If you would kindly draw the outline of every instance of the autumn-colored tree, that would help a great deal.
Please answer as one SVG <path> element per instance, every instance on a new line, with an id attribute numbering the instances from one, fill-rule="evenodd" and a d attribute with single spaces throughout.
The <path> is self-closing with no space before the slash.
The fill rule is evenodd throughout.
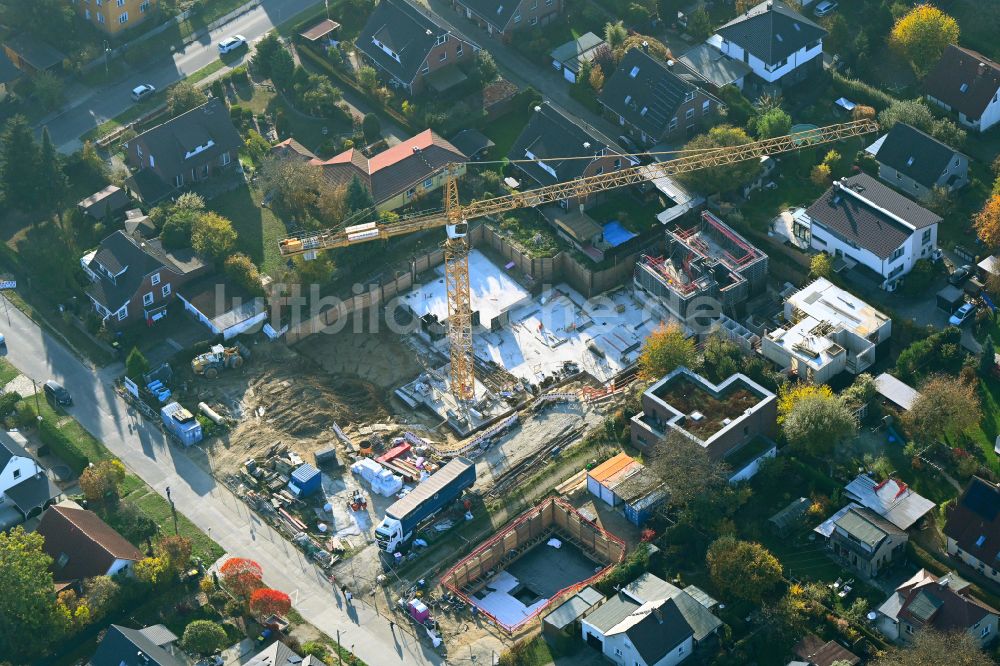
<path id="1" fill-rule="evenodd" d="M 658 379 L 669 373 L 679 366 L 694 368 L 697 363 L 697 353 L 694 340 L 686 337 L 680 326 L 675 323 L 667 325 L 661 325 L 645 340 L 639 359 L 640 374 L 647 379 Z"/>
<path id="2" fill-rule="evenodd" d="M 280 591 L 268 588 L 255 589 L 251 594 L 249 604 L 250 610 L 259 617 L 265 618 L 272 615 L 286 615 L 291 608 L 291 600 L 288 594 Z"/>
<path id="3" fill-rule="evenodd" d="M 810 276 L 828 278 L 832 275 L 833 271 L 832 259 L 828 253 L 820 252 L 812 256 L 810 263 Z"/>
<path id="4" fill-rule="evenodd" d="M 818 164 L 813 167 L 810 172 L 810 179 L 813 184 L 821 187 L 829 185 L 832 180 L 832 172 L 830 166 L 826 164 Z"/>
<path id="5" fill-rule="evenodd" d="M 176 535 L 168 535 L 161 538 L 158 543 L 158 552 L 165 558 L 170 569 L 175 572 L 180 572 L 187 568 L 190 561 L 192 550 L 192 540 L 187 537 Z"/>
<path id="6" fill-rule="evenodd" d="M 852 120 L 872 119 L 876 118 L 877 113 L 874 107 L 859 104 L 855 106 L 852 112 Z"/>
<path id="7" fill-rule="evenodd" d="M 833 395 L 829 387 L 824 385 L 798 384 L 781 391 L 778 404 L 779 420 L 783 433 L 790 444 L 814 455 L 826 455 L 840 442 L 852 436 L 857 432 L 858 424 L 854 414 L 841 397 Z"/>
<path id="8" fill-rule="evenodd" d="M 221 261 L 231 254 L 236 245 L 237 235 L 230 220 L 214 212 L 206 212 L 197 218 L 191 228 L 191 240 L 192 248 L 198 253 L 217 261 Z"/>
<path id="9" fill-rule="evenodd" d="M 996 663 L 981 650 L 970 632 L 964 631 L 957 631 L 950 633 L 941 633 L 927 626 L 917 632 L 911 644 L 889 649 L 872 662 L 872 666 L 940 666 L 944 664 L 951 666 L 988 666 Z"/>
<path id="10" fill-rule="evenodd" d="M 121 589 L 117 581 L 108 576 L 98 576 L 86 580 L 84 584 L 84 597 L 90 612 L 91 619 L 96 621 L 105 615 L 111 610 L 117 606 Z"/>
<path id="11" fill-rule="evenodd" d="M 706 560 L 711 578 L 719 588 L 741 599 L 754 603 L 758 603 L 778 587 L 782 579 L 782 568 L 780 563 L 772 553 L 758 543 L 739 540 L 732 536 L 723 536 L 711 544 L 706 555 Z"/>
<path id="12" fill-rule="evenodd" d="M 731 191 L 756 178 L 762 168 L 759 160 L 745 160 L 732 164 L 708 167 L 695 170 L 678 176 L 686 185 L 705 195 Z M 708 150 L 738 146 L 748 143 L 752 140 L 745 130 L 729 125 L 717 125 L 707 132 L 697 136 L 685 145 L 685 150 Z"/>
<path id="13" fill-rule="evenodd" d="M 602 71 L 599 67 L 595 67 L 590 70 L 590 73 L 588 79 L 589 84 L 595 92 L 600 92 L 604 85 L 605 79 Z"/>
<path id="14" fill-rule="evenodd" d="M 163 557 L 147 557 L 135 563 L 134 568 L 134 572 L 137 579 L 154 586 L 164 581 L 169 571 L 167 559 Z"/>
<path id="15" fill-rule="evenodd" d="M 919 395 L 909 410 L 903 414 L 903 422 L 910 437 L 919 442 L 930 443 L 950 432 L 959 432 L 975 426 L 980 422 L 982 415 L 976 384 L 963 383 L 959 378 L 942 374 L 930 376 L 920 387 Z"/>
<path id="16" fill-rule="evenodd" d="M 119 498 L 120 485 L 124 482 L 126 471 L 124 465 L 118 460 L 105 460 L 89 466 L 84 470 L 79 479 L 79 484 L 88 502 L 99 503 L 116 504 Z"/>
<path id="17" fill-rule="evenodd" d="M 974 227 L 980 239 L 993 250 L 1000 250 L 1000 195 L 995 195 L 988 199 L 982 209 L 974 217 Z"/>
<path id="18" fill-rule="evenodd" d="M 231 281 L 247 290 L 251 295 L 258 296 L 263 295 L 264 291 L 261 281 L 261 276 L 257 267 L 249 257 L 242 253 L 235 253 L 226 258 L 224 265 L 225 274 Z"/>
<path id="19" fill-rule="evenodd" d="M 951 44 L 957 44 L 959 39 L 959 25 L 955 19 L 929 4 L 922 4 L 915 7 L 896 21 L 890 34 L 889 44 L 909 60 L 915 72 L 921 76 L 927 73 L 932 66 L 937 63 L 947 46 Z"/>
<path id="20" fill-rule="evenodd" d="M 232 594 L 246 603 L 254 591 L 264 586 L 262 579 L 263 574 L 261 565 L 251 559 L 234 557 L 227 559 L 219 569 L 223 586 Z"/>

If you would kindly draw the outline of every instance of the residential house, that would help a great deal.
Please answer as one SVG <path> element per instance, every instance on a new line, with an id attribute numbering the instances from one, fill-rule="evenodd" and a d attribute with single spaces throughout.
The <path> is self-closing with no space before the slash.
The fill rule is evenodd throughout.
<path id="1" fill-rule="evenodd" d="M 28 75 L 34 75 L 44 71 L 56 72 L 60 70 L 66 57 L 63 53 L 47 43 L 25 33 L 8 37 L 3 45 L 4 53 L 14 66 Z"/>
<path id="2" fill-rule="evenodd" d="M 189 248 L 174 250 L 165 249 L 159 239 L 144 239 L 140 236 L 131 236 L 122 231 L 117 231 L 104 239 L 98 247 L 80 258 L 81 266 L 92 281 L 85 291 L 97 312 L 109 326 L 119 328 L 141 321 L 151 324 L 166 315 L 166 308 L 172 300 L 178 287 L 191 280 L 208 272 L 211 267 Z"/>
<path id="3" fill-rule="evenodd" d="M 769 331 L 761 340 L 760 354 L 776 364 L 784 372 L 801 380 L 816 383 L 826 383 L 842 372 L 858 374 L 869 368 L 876 360 L 878 346 L 890 339 L 892 322 L 890 318 L 849 292 L 838 287 L 825 278 L 820 278 L 785 298 L 784 319 L 791 324 Z"/>
<path id="4" fill-rule="evenodd" d="M 891 477 L 879 482 L 867 474 L 862 473 L 845 486 L 844 495 L 847 499 L 855 502 L 875 512 L 901 530 L 908 530 L 935 507 L 935 503 L 914 492 L 907 484 Z"/>
<path id="5" fill-rule="evenodd" d="M 699 80 L 682 65 L 672 60 L 664 63 L 640 48 L 632 48 L 624 55 L 615 71 L 606 82 L 599 99 L 609 119 L 616 122 L 638 141 L 647 146 L 680 138 L 685 139 L 693 135 L 718 112 L 721 103 L 696 84 Z"/>
<path id="6" fill-rule="evenodd" d="M 50 507 L 43 515 L 36 532 L 45 538 L 43 550 L 53 561 L 51 566 L 56 583 L 78 581 L 97 576 L 131 575 L 134 563 L 144 558 L 142 552 L 102 520 L 97 514 L 82 508 L 74 502 L 67 500 Z"/>
<path id="7" fill-rule="evenodd" d="M 918 260 L 929 258 L 936 248 L 939 224 L 942 218 L 864 173 L 837 181 L 805 211 L 804 217 L 810 228 L 811 247 L 837 258 L 843 257 L 871 271 L 873 279 L 884 289 L 893 292 Z"/>
<path id="8" fill-rule="evenodd" d="M 765 0 L 717 29 L 709 44 L 717 47 L 727 56 L 748 66 L 756 77 L 768 84 L 790 85 L 801 81 L 822 68 L 823 38 L 827 35 L 827 31 L 812 21 L 801 15 L 779 0 Z"/>
<path id="9" fill-rule="evenodd" d="M 814 634 L 809 633 L 793 647 L 793 652 L 798 658 L 802 659 L 810 666 L 846 666 L 855 666 L 860 663 L 860 658 L 835 641 L 824 641 Z"/>
<path id="10" fill-rule="evenodd" d="M 235 284 L 220 276 L 207 276 L 177 288 L 177 296 L 187 310 L 216 336 L 221 335 L 225 341 L 261 326 L 266 322 L 269 313 L 265 297 L 252 295 L 246 288 Z"/>
<path id="11" fill-rule="evenodd" d="M 356 148 L 349 149 L 327 160 L 321 160 L 294 139 L 289 139 L 276 145 L 272 150 L 276 154 L 303 160 L 322 169 L 323 175 L 335 187 L 348 186 L 356 177 L 371 194 L 378 211 L 389 211 L 402 207 L 441 188 L 446 182 L 445 166 L 454 165 L 454 177 L 460 177 L 465 174 L 468 157 L 457 148 L 432 130 L 428 129 L 369 158 Z"/>
<path id="12" fill-rule="evenodd" d="M 139 199 L 151 204 L 165 197 L 175 190 L 208 179 L 238 162 L 238 153 L 244 143 L 231 120 L 229 112 L 222 100 L 213 98 L 204 104 L 175 117 L 140 134 L 126 144 L 126 158 L 129 165 L 138 172 L 127 180 L 126 186 Z"/>
<path id="13" fill-rule="evenodd" d="M 463 80 L 465 76 L 455 67 L 459 63 L 472 61 L 479 47 L 437 21 L 432 13 L 423 13 L 404 0 L 380 0 L 355 41 L 356 49 L 375 67 L 391 86 L 401 89 L 408 95 L 417 95 L 429 85 L 436 90 L 443 90 Z"/>
<path id="14" fill-rule="evenodd" d="M 679 58 L 679 62 L 698 75 L 705 84 L 707 89 L 712 92 L 717 92 L 727 85 L 733 85 L 742 91 L 745 79 L 752 71 L 750 67 L 742 61 L 729 58 L 716 46 L 711 43 L 707 42 L 696 46 L 686 52 Z"/>
<path id="15" fill-rule="evenodd" d="M 8 56 L 5 51 L 0 51 L 0 101 L 3 101 L 10 94 L 12 86 L 21 78 L 22 74 L 21 70 L 17 68 Z"/>
<path id="16" fill-rule="evenodd" d="M 510 40 L 513 34 L 518 31 L 546 25 L 557 18 L 563 11 L 563 0 L 452 0 L 454 8 L 489 34 L 506 42 Z"/>
<path id="17" fill-rule="evenodd" d="M 877 576 L 903 558 L 908 537 L 907 533 L 869 509 L 855 505 L 849 505 L 846 511 L 839 512 L 833 519 L 833 529 L 828 538 L 828 545 L 837 561 L 858 571 L 862 576 L 869 578 Z"/>
<path id="18" fill-rule="evenodd" d="M 591 586 L 587 586 L 562 603 L 543 618 L 542 625 L 543 633 L 558 637 L 575 635 L 580 629 L 580 621 L 591 609 L 605 601 L 606 597 Z"/>
<path id="19" fill-rule="evenodd" d="M 679 663 L 691 655 L 697 646 L 709 640 L 715 635 L 722 623 L 710 610 L 717 603 L 697 588 L 690 586 L 683 590 L 647 572 L 624 588 L 581 619 L 581 630 L 584 641 L 601 651 L 606 658 L 622 666 L 668 666 Z"/>
<path id="20" fill-rule="evenodd" d="M 642 411 L 631 418 L 631 440 L 634 447 L 646 451 L 673 430 L 706 449 L 711 457 L 718 460 L 736 454 L 760 436 L 772 440 L 776 433 L 777 401 L 775 394 L 761 386 L 745 375 L 736 373 L 716 385 L 682 365 L 646 389 L 641 398 Z"/>
<path id="21" fill-rule="evenodd" d="M 911 642 L 916 634 L 925 627 L 941 632 L 966 631 L 979 646 L 986 646 L 996 638 L 998 626 L 998 611 L 973 596 L 968 588 L 969 584 L 952 572 L 940 577 L 922 568 L 911 578 L 900 585 L 877 610 L 876 626 L 881 633 L 891 640 L 906 644 Z"/>
<path id="22" fill-rule="evenodd" d="M 457 149 L 459 153 L 466 155 L 470 160 L 478 160 L 482 159 L 495 147 L 495 143 L 488 137 L 477 129 L 465 129 L 460 131 L 450 139 L 450 143 Z"/>
<path id="23" fill-rule="evenodd" d="M 140 25 L 152 16 L 157 7 L 158 0 L 75 0 L 72 4 L 76 9 L 77 14 L 93 26 L 106 34 L 114 36 L 123 31 Z"/>
<path id="24" fill-rule="evenodd" d="M 308 666 L 305 660 L 283 643 L 279 641 L 276 641 L 261 650 L 247 661 L 242 664 L 242 666 Z M 312 659 L 312 657 L 308 657 L 305 659 Z"/>
<path id="25" fill-rule="evenodd" d="M 550 51 L 551 62 L 554 69 L 562 73 L 565 79 L 570 83 L 575 83 L 585 63 L 592 62 L 601 46 L 608 46 L 603 39 L 591 32 L 588 32 Z"/>
<path id="26" fill-rule="evenodd" d="M 924 79 L 924 91 L 929 101 L 957 114 L 959 123 L 982 133 L 1000 121 L 1000 64 L 975 51 L 955 45 L 949 45 L 936 65 Z"/>
<path id="27" fill-rule="evenodd" d="M 61 495 L 61 491 L 53 483 L 44 469 L 24 448 L 27 441 L 19 432 L 0 432 L 0 531 L 18 524 L 42 511 L 52 503 Z"/>
<path id="28" fill-rule="evenodd" d="M 949 506 L 943 533 L 946 537 L 948 553 L 993 581 L 1000 582 L 1000 486 L 974 475 L 956 502 Z"/>
<path id="29" fill-rule="evenodd" d="M 543 186 L 593 176 L 631 166 L 632 161 L 618 153 L 609 140 L 598 133 L 582 126 L 578 119 L 567 117 L 545 101 L 536 107 L 527 124 L 513 144 L 507 156 L 532 183 Z M 578 198 L 566 199 L 560 202 L 561 207 L 568 209 L 582 204 L 586 207 L 596 202 L 600 198 L 594 194 L 582 199 Z"/>
<path id="30" fill-rule="evenodd" d="M 132 629 L 120 625 L 112 624 L 107 630 L 92 658 L 88 661 L 88 666 L 183 666 L 188 663 L 180 649 L 175 644 L 179 638 L 162 624 L 154 625 L 140 629 Z"/>
<path id="31" fill-rule="evenodd" d="M 130 209 L 125 212 L 126 217 L 124 225 L 125 229 L 125 233 L 131 237 L 146 240 L 157 237 L 158 231 L 149 216 L 143 213 L 141 209 Z"/>
<path id="32" fill-rule="evenodd" d="M 950 193 L 967 185 L 969 161 L 968 157 L 925 133 L 905 123 L 896 123 L 889 132 L 881 137 L 866 150 L 879 162 L 879 179 L 921 200 L 927 200 L 935 187 L 939 187 Z"/>
<path id="33" fill-rule="evenodd" d="M 94 219 L 101 220 L 111 217 L 126 207 L 129 203 L 128 195 L 123 189 L 114 185 L 108 186 L 80 201 L 77 205 L 80 210 Z"/>

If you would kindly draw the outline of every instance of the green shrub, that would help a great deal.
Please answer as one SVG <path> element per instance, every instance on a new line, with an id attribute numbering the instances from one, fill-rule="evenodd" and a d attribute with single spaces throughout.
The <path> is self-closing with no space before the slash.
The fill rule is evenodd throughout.
<path id="1" fill-rule="evenodd" d="M 231 71 L 230 75 L 233 81 L 239 83 L 248 83 L 248 71 L 246 66 L 240 66 L 235 68 Z"/>
<path id="2" fill-rule="evenodd" d="M 41 442 L 49 447 L 52 453 L 60 458 L 78 474 L 82 472 L 89 464 L 89 458 L 77 448 L 76 444 L 69 439 L 53 422 L 44 419 L 38 422 L 38 432 Z"/>
<path id="3" fill-rule="evenodd" d="M 859 80 L 845 77 L 834 71 L 832 80 L 834 92 L 838 95 L 843 96 L 856 103 L 861 103 L 872 106 L 879 110 L 887 108 L 898 100 L 884 91 Z"/>
<path id="4" fill-rule="evenodd" d="M 15 411 L 17 403 L 21 400 L 21 396 L 17 392 L 11 391 L 0 396 L 0 418 L 5 418 Z"/>

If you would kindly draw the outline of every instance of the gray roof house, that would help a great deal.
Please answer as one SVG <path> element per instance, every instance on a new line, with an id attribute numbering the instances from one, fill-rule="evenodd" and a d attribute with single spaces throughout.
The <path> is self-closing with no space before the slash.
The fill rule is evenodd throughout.
<path id="1" fill-rule="evenodd" d="M 162 625 L 154 625 L 141 629 L 133 629 L 114 624 L 108 628 L 88 666 L 183 666 L 187 663 L 174 644 L 179 638 Z"/>
<path id="2" fill-rule="evenodd" d="M 720 102 L 697 85 L 701 80 L 683 65 L 671 60 L 665 63 L 639 48 L 632 48 L 624 55 L 613 75 L 607 81 L 599 98 L 608 118 L 624 127 L 643 144 L 651 145 L 677 137 L 688 137 L 694 133 L 719 110 Z"/>
<path id="3" fill-rule="evenodd" d="M 726 55 L 749 66 L 753 73 L 765 83 L 785 85 L 799 82 L 822 67 L 822 40 L 827 34 L 826 30 L 779 0 L 766 0 L 718 28 L 709 43 L 717 46 Z"/>
<path id="4" fill-rule="evenodd" d="M 550 56 L 553 68 L 562 72 L 565 79 L 571 83 L 575 83 L 584 63 L 592 61 L 601 46 L 606 46 L 606 42 L 590 31 L 578 37 L 557 47 L 550 52 Z"/>
<path id="5" fill-rule="evenodd" d="M 733 85 L 742 91 L 746 76 L 752 72 L 751 68 L 741 61 L 731 59 L 727 56 L 716 46 L 711 43 L 704 43 L 694 47 L 683 54 L 678 60 L 699 75 L 708 86 L 709 90 L 715 91 L 727 85 Z"/>
<path id="6" fill-rule="evenodd" d="M 0 499 L 4 500 L 0 507 L 0 530 L 13 526 L 38 513 L 57 500 L 61 493 L 49 477 L 46 471 L 23 447 L 28 442 L 20 433 L 0 431 Z"/>
<path id="7" fill-rule="evenodd" d="M 879 179 L 921 200 L 928 199 L 934 187 L 940 187 L 949 192 L 959 189 L 968 183 L 969 157 L 906 123 L 896 123 L 889 132 L 881 137 L 866 150 L 873 155 L 879 164 Z"/>
<path id="8" fill-rule="evenodd" d="M 935 66 L 924 79 L 924 91 L 929 101 L 956 114 L 960 123 L 982 133 L 1000 121 L 1000 64 L 980 53 L 953 44 L 948 46 Z"/>
<path id="9" fill-rule="evenodd" d="M 828 544 L 836 560 L 855 569 L 865 577 L 874 577 L 903 557 L 904 550 L 908 537 L 906 533 L 870 509 L 849 505 L 847 511 L 838 512 L 833 521 L 833 528 Z"/>
<path id="10" fill-rule="evenodd" d="M 521 30 L 528 30 L 545 25 L 557 19 L 564 6 L 563 0 L 452 0 L 453 7 L 467 19 L 475 23 L 492 37 L 498 38 L 504 41 L 509 41 L 514 33 Z"/>

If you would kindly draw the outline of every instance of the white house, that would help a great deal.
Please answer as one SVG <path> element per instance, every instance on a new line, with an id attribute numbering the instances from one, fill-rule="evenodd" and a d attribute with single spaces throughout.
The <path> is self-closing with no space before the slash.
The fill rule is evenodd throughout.
<path id="1" fill-rule="evenodd" d="M 184 308 L 194 316 L 215 335 L 222 335 L 225 341 L 240 334 L 260 327 L 267 321 L 268 311 L 266 300 L 262 297 L 253 295 L 244 288 L 219 277 L 210 276 L 195 281 L 180 288 L 177 293 L 178 299 L 184 304 Z"/>
<path id="2" fill-rule="evenodd" d="M 60 495 L 61 491 L 52 483 L 43 467 L 38 464 L 24 448 L 26 441 L 19 433 L 0 432 L 0 529 L 5 529 L 19 523 L 38 512 Z"/>
<path id="3" fill-rule="evenodd" d="M 957 114 L 960 123 L 982 133 L 1000 121 L 1000 64 L 975 51 L 950 44 L 925 80 L 924 89 L 928 101 Z"/>
<path id="4" fill-rule="evenodd" d="M 809 74 L 822 68 L 823 37 L 828 33 L 825 29 L 798 13 L 779 0 L 768 0 L 757 5 L 719 28 L 708 42 L 730 58 L 745 63 L 756 76 L 768 83 L 793 84 L 805 79 Z"/>
<path id="5" fill-rule="evenodd" d="M 896 123 L 888 133 L 882 136 L 866 149 L 879 163 L 879 179 L 921 200 L 928 200 L 934 188 L 943 188 L 949 192 L 959 189 L 968 183 L 969 158 L 923 132 L 905 123 Z"/>
<path id="6" fill-rule="evenodd" d="M 842 257 L 862 265 L 881 277 L 881 287 L 892 292 L 899 286 L 900 279 L 908 273 L 919 259 L 930 257 L 936 247 L 938 226 L 942 218 L 869 176 L 862 173 L 836 182 L 805 211 L 804 217 L 810 228 L 812 248 L 827 253 L 836 258 Z"/>
<path id="7" fill-rule="evenodd" d="M 698 644 L 715 634 L 722 623 L 710 610 L 717 603 L 693 585 L 683 590 L 647 572 L 621 589 L 618 593 L 585 616 L 581 622 L 583 640 L 592 646 L 601 650 L 604 656 L 620 666 L 671 666 L 679 663 L 689 656 Z"/>

